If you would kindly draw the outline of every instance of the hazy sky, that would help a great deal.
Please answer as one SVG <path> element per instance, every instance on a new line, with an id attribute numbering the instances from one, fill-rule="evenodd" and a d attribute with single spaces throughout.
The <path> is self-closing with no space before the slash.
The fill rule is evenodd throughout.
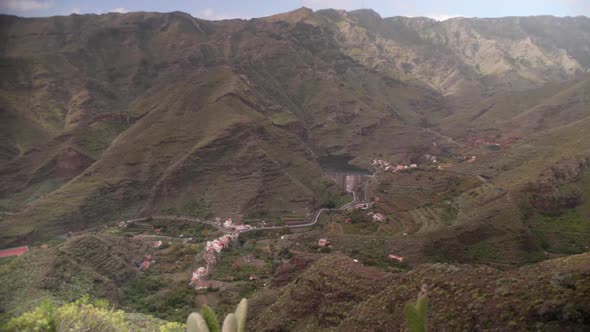
<path id="1" fill-rule="evenodd" d="M 0 13 L 22 16 L 43 16 L 95 13 L 139 11 L 154 11 L 161 12 L 182 11 L 201 18 L 214 20 L 218 19 L 259 17 L 292 10 L 304 6 L 314 9 L 331 8 L 351 10 L 361 8 L 372 8 L 383 17 L 396 16 L 426 16 L 441 20 L 454 16 L 479 17 L 521 16 L 536 15 L 575 16 L 581 15 L 590 16 L 590 0 L 429 0 L 240 0 L 102 0 L 98 1 L 90 0 L 85 1 L 65 0 L 0 0 Z"/>

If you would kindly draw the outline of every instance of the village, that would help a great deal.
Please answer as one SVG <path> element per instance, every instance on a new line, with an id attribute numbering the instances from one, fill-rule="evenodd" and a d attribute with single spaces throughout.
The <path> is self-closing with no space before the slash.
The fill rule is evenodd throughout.
<path id="1" fill-rule="evenodd" d="M 231 218 L 226 219 L 222 224 L 221 222 L 221 218 L 217 217 L 214 222 L 217 225 L 222 225 L 227 230 L 232 232 L 211 241 L 207 241 L 203 255 L 206 265 L 196 268 L 192 273 L 191 280 L 189 284 L 191 286 L 196 290 L 207 288 L 210 285 L 206 282 L 206 278 L 210 270 L 216 263 L 218 259 L 216 255 L 220 255 L 223 249 L 231 245 L 232 242 L 236 241 L 240 233 L 249 230 L 254 229 L 254 227 L 247 225 L 234 225 Z"/>
<path id="2" fill-rule="evenodd" d="M 197 261 L 204 262 L 192 269 L 189 285 L 196 290 L 205 289 L 209 287 L 208 277 L 217 263 L 224 250 L 236 243 L 241 233 L 257 230 L 274 230 L 293 227 L 309 227 L 314 225 L 318 220 L 321 214 L 326 209 L 320 209 L 311 222 L 306 223 L 283 225 L 269 225 L 262 219 L 256 225 L 236 223 L 230 218 L 224 219 L 217 217 L 209 221 L 183 216 L 155 216 L 116 222 L 116 227 L 124 231 L 131 225 L 144 225 L 150 220 L 188 221 L 208 224 L 215 227 L 224 234 L 212 240 L 206 240 L 204 250 L 197 254 Z M 153 228 L 154 235 L 139 234 L 131 238 L 140 240 L 153 237 L 158 239 L 149 243 L 151 250 L 140 259 L 134 261 L 135 266 L 141 271 L 148 271 L 157 261 L 154 251 L 163 246 L 166 239 L 177 239 L 186 244 L 192 242 L 194 238 L 181 234 L 174 238 L 161 235 L 161 228 Z M 379 197 L 375 197 L 373 201 L 367 200 L 358 202 L 354 193 L 354 189 L 346 187 L 345 191 L 353 193 L 353 201 L 343 206 L 341 212 L 348 213 L 355 211 L 362 211 L 372 222 L 383 223 L 388 220 L 383 214 L 374 210 L 374 205 L 379 201 Z M 394 174 L 403 171 L 419 169 L 420 167 L 417 163 L 401 164 L 393 164 L 383 159 L 375 159 L 370 161 L 370 165 L 375 167 L 382 171 Z M 8 256 L 21 255 L 28 251 L 28 247 L 20 247 L 6 250 L 0 254 Z M 431 166 L 439 163 L 437 156 L 426 154 L 425 158 Z M 317 243 L 318 248 L 326 248 L 330 246 L 330 241 L 326 238 L 321 238 Z M 388 258 L 402 262 L 405 258 L 391 253 Z M 477 159 L 475 155 L 464 159 L 468 162 L 473 162 Z M 344 224 L 351 224 L 352 220 L 349 216 L 343 219 Z M 444 164 L 439 164 L 437 169 L 441 169 Z"/>
<path id="3" fill-rule="evenodd" d="M 352 201 L 339 208 L 326 209 L 322 208 L 296 222 L 279 223 L 261 219 L 237 220 L 218 217 L 203 219 L 188 216 L 156 215 L 116 222 L 114 227 L 119 234 L 135 233 L 129 237 L 129 241 L 142 241 L 148 244 L 148 249 L 143 255 L 132 261 L 138 270 L 149 275 L 156 265 L 156 272 L 170 269 L 169 247 L 179 248 L 190 247 L 198 249 L 181 260 L 192 266 L 183 268 L 184 273 L 189 273 L 188 286 L 198 294 L 209 294 L 221 284 L 230 285 L 223 278 L 230 271 L 227 260 L 221 264 L 223 275 L 218 272 L 223 255 L 228 251 L 232 261 L 236 256 L 240 257 L 241 264 L 249 264 L 251 257 L 247 252 L 241 253 L 243 244 L 239 242 L 240 235 L 254 231 L 297 231 L 296 236 L 288 236 L 294 240 L 289 246 L 284 247 L 286 251 L 326 253 L 336 250 L 350 255 L 352 260 L 357 263 L 393 262 L 407 264 L 408 259 L 395 250 L 377 255 L 369 253 L 360 255 L 355 253 L 369 251 L 371 247 L 351 251 L 342 245 L 339 241 L 333 242 L 332 234 L 325 232 L 331 223 L 349 227 L 343 234 L 348 234 L 355 229 L 363 228 L 376 230 L 394 220 L 390 212 L 384 212 L 379 205 L 381 198 L 375 195 L 371 197 L 367 194 L 367 187 L 375 178 L 374 174 L 358 176 L 354 182 L 349 182 L 347 175 L 342 186 L 343 191 L 352 194 Z M 370 165 L 376 168 L 379 174 L 415 174 L 422 171 L 443 170 L 452 166 L 434 154 L 425 154 L 419 160 L 425 163 L 392 163 L 383 159 L 374 159 L 369 161 Z M 259 271 L 248 275 L 244 282 L 252 282 L 260 279 L 265 280 L 270 276 Z M 5 255 L 21 255 L 29 251 L 28 247 L 19 247 L 6 251 Z M 454 157 L 457 162 L 473 163 L 477 161 L 477 155 Z M 198 236 L 199 230 L 190 230 L 197 226 L 211 227 L 210 235 Z M 165 231 L 166 225 L 172 226 L 177 223 L 188 225 L 185 229 L 180 228 L 171 233 L 169 229 Z M 313 228 L 320 219 L 323 220 L 321 228 Z M 364 199 L 356 198 L 364 190 Z M 256 233 L 258 239 L 265 239 L 260 233 Z M 77 236 L 77 233 L 68 232 L 68 236 Z M 403 236 L 409 234 L 405 231 L 398 234 Z M 288 239 L 286 235 L 281 237 L 281 241 Z"/>

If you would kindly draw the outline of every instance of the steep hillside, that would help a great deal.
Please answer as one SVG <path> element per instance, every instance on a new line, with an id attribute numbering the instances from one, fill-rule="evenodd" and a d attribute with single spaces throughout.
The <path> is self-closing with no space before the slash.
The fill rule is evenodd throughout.
<path id="1" fill-rule="evenodd" d="M 508 139 L 519 139 L 530 135 L 534 133 L 555 128 L 572 123 L 587 117 L 587 106 L 590 101 L 590 76 L 582 75 L 577 79 L 559 84 L 555 83 L 547 84 L 542 87 L 520 92 L 503 93 L 481 100 L 462 111 L 445 118 L 437 124 L 440 130 L 456 138 L 468 140 L 473 136 L 488 137 L 501 141 Z"/>
<path id="2" fill-rule="evenodd" d="M 417 266 L 408 272 L 382 275 L 344 256 L 327 256 L 315 263 L 288 285 L 266 291 L 253 300 L 251 326 L 260 331 L 297 330 L 302 331 L 355 331 L 361 329 L 375 331 L 400 331 L 405 329 L 404 305 L 415 299 L 421 284 L 429 285 L 429 328 L 433 330 L 448 330 L 507 329 L 520 330 L 532 327 L 544 330 L 560 329 L 583 330 L 589 326 L 585 318 L 590 312 L 590 277 L 589 254 L 583 254 L 549 261 L 517 269 L 503 271 L 492 268 L 466 265 L 428 264 Z"/>
<path id="3" fill-rule="evenodd" d="M 54 234 L 95 224 L 99 221 L 151 213 L 160 209 L 181 209 L 190 204 L 203 204 L 214 213 L 231 216 L 286 211 L 304 212 L 324 197 L 337 194 L 334 186 L 325 180 L 315 160 L 319 153 L 356 153 L 365 149 L 384 151 L 391 149 L 377 144 L 393 134 L 406 131 L 428 114 L 444 112 L 444 103 L 436 92 L 402 83 L 366 69 L 339 52 L 330 32 L 310 24 L 270 22 L 266 20 L 211 22 L 198 20 L 181 13 L 162 14 L 135 13 L 127 15 L 93 15 L 32 19 L 2 16 L 2 33 L 8 40 L 1 55 L 7 71 L 17 71 L 20 80 L 3 82 L 4 113 L 10 129 L 3 141 L 2 191 L 5 209 L 23 211 L 2 224 L 4 241 L 27 233 L 32 240 L 43 234 Z M 26 135 L 31 125 L 44 128 L 33 141 Z"/>
<path id="4" fill-rule="evenodd" d="M 454 19 L 439 23 L 425 18 L 382 18 L 372 11 L 314 11 L 304 8 L 292 12 L 253 20 L 204 21 L 179 12 L 81 15 L 29 19 L 0 15 L 0 72 L 0 210 L 16 213 L 1 217 L 1 244 L 25 242 L 94 226 L 102 222 L 167 211 L 174 213 L 197 209 L 200 216 L 218 215 L 235 217 L 289 214 L 303 215 L 326 202 L 338 200 L 339 190 L 323 174 L 316 158 L 325 155 L 349 155 L 360 165 L 377 156 L 401 160 L 416 159 L 420 152 L 444 151 L 449 155 L 469 152 L 436 131 L 466 140 L 472 132 L 522 137 L 578 123 L 585 117 L 588 60 L 588 19 L 540 17 L 491 19 Z M 505 97 L 505 92 L 532 88 L 544 101 Z M 539 170 L 551 165 L 547 158 L 539 164 Z M 467 170 L 470 174 L 495 173 L 489 171 Z M 478 96 L 493 94 L 481 102 Z"/>
<path id="5" fill-rule="evenodd" d="M 133 264 L 133 260 L 141 259 L 149 247 L 140 241 L 132 241 L 122 238 L 85 234 L 71 239 L 62 245 L 34 249 L 24 256 L 19 257 L 7 264 L 3 264 L 0 268 L 0 278 L 4 286 L 1 293 L 0 306 L 3 310 L 0 321 L 4 322 L 9 316 L 23 312 L 44 297 L 51 296 L 62 301 L 71 301 L 85 294 L 105 298 L 116 304 L 120 296 L 119 289 L 124 283 L 137 277 L 140 273 Z"/>
<path id="6" fill-rule="evenodd" d="M 347 13 L 329 10 L 317 12 L 332 22 L 337 28 L 338 39 L 346 54 L 368 67 L 404 80 L 417 80 L 447 95 L 477 95 L 531 88 L 548 82 L 563 81 L 585 72 L 590 68 L 588 53 L 590 19 L 583 17 L 569 18 L 539 17 L 513 17 L 489 19 L 478 19 L 456 18 L 439 22 L 426 18 L 408 18 L 402 17 L 382 18 L 372 10 L 360 10 Z M 567 37 L 572 32 L 575 36 Z"/>

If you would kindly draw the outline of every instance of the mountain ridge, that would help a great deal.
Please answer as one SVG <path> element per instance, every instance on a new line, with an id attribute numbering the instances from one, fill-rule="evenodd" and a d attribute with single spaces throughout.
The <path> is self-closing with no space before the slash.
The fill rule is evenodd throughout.
<path id="1" fill-rule="evenodd" d="M 10 243 L 27 233 L 33 238 L 48 235 L 137 215 L 147 215 L 162 209 L 183 210 L 187 205 L 205 205 L 212 214 L 240 217 L 294 210 L 297 215 L 308 213 L 319 205 L 342 197 L 326 177 L 315 159 L 323 155 L 349 155 L 362 166 L 381 154 L 402 161 L 418 158 L 417 151 L 464 153 L 459 146 L 445 141 L 432 130 L 467 140 L 474 130 L 508 136 L 515 134 L 497 123 L 523 122 L 549 112 L 556 121 L 547 122 L 538 128 L 550 130 L 584 118 L 580 104 L 571 104 L 570 97 L 558 97 L 550 108 L 529 101 L 529 105 L 539 110 L 512 120 L 507 111 L 522 104 L 507 104 L 502 112 L 492 108 L 476 122 L 464 121 L 508 93 L 526 95 L 532 89 L 565 85 L 584 76 L 590 62 L 584 48 L 589 37 L 589 19 L 542 17 L 487 19 L 456 19 L 440 22 L 424 18 L 382 18 L 373 11 L 301 10 L 249 20 L 205 21 L 180 12 L 77 15 L 43 18 L 0 17 L 0 35 L 7 41 L 0 46 L 1 76 L 14 78 L 0 80 L 0 100 L 3 129 L 0 139 L 0 188 L 6 210 L 22 212 L 0 222 L 5 243 Z M 577 86 L 573 96 L 583 94 L 585 85 Z M 573 31 L 565 38 L 558 38 L 560 31 Z M 569 104 L 570 113 L 558 110 Z M 477 172 L 496 174 L 480 167 Z"/>

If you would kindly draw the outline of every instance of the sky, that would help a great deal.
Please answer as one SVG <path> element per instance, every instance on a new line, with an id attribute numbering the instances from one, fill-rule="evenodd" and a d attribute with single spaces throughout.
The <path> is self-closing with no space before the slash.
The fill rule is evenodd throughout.
<path id="1" fill-rule="evenodd" d="M 99 0 L 0 0 L 0 13 L 28 17 L 94 13 L 99 14 L 111 12 L 150 11 L 161 12 L 182 11 L 203 19 L 214 20 L 236 18 L 246 19 L 290 11 L 304 6 L 315 10 L 329 8 L 352 10 L 362 8 L 371 8 L 383 17 L 398 16 L 427 16 L 441 21 L 453 17 L 493 17 L 543 15 L 566 16 L 590 16 L 590 0 L 428 0 Z"/>

